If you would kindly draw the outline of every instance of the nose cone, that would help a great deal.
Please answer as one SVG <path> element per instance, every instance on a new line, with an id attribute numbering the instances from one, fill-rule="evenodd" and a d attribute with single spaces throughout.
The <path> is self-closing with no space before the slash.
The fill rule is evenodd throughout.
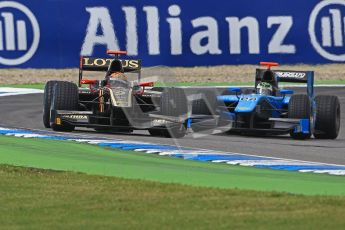
<path id="1" fill-rule="evenodd" d="M 235 109 L 235 112 L 238 113 L 249 113 L 255 111 L 255 109 L 257 105 L 260 100 L 261 97 L 256 95 L 243 95 L 240 99 L 238 104 Z"/>

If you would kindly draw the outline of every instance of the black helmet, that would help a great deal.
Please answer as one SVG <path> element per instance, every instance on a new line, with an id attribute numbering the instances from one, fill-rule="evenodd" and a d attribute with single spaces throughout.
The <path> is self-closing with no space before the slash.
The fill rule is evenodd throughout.
<path id="1" fill-rule="evenodd" d="M 261 81 L 263 82 L 274 83 L 275 81 L 275 76 L 274 72 L 270 70 L 266 70 L 263 74 L 262 79 Z"/>
<path id="2" fill-rule="evenodd" d="M 124 73 L 124 68 L 123 70 L 122 62 L 120 60 L 116 59 L 114 59 L 111 63 L 108 68 L 107 74 L 109 75 L 113 73 L 114 72 L 119 72 Z"/>

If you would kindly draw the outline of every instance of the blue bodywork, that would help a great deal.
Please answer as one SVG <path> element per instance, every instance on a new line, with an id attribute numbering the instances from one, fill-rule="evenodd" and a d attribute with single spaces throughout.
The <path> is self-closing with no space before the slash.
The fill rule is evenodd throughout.
<path id="1" fill-rule="evenodd" d="M 253 112 L 258 104 L 264 100 L 268 101 L 274 108 L 281 109 L 286 105 L 288 105 L 290 97 L 289 96 L 281 97 L 269 96 L 257 94 L 243 94 L 239 96 L 233 95 L 228 95 L 218 96 L 217 99 L 220 102 L 236 102 L 238 103 L 236 107 L 234 112 L 237 113 L 244 113 Z"/>
<path id="2" fill-rule="evenodd" d="M 291 96 L 287 96 L 294 93 L 292 90 L 279 90 L 280 95 L 275 96 L 256 93 L 241 93 L 241 89 L 236 87 L 228 88 L 229 95 L 225 95 L 217 96 L 218 105 L 220 105 L 217 111 L 219 114 L 221 119 L 232 123 L 232 129 L 240 131 L 262 131 L 268 133 L 273 133 L 282 134 L 291 132 L 307 134 L 310 133 L 313 128 L 309 119 L 292 119 L 288 118 L 287 114 L 289 103 Z M 311 101 L 313 114 L 315 110 L 314 107 L 314 73 L 311 71 L 297 72 L 299 71 L 291 71 L 294 73 L 304 74 L 305 78 L 304 79 L 298 78 L 290 78 L 284 77 L 288 74 L 292 74 L 290 72 L 284 71 L 282 77 L 277 76 L 277 82 L 296 82 L 307 83 L 307 94 Z M 255 86 L 258 84 L 255 81 Z"/>

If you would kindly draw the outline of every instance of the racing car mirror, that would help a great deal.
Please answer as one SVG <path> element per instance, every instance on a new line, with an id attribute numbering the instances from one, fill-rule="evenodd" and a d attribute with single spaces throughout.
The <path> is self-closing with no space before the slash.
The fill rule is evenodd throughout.
<path id="1" fill-rule="evenodd" d="M 239 98 L 238 94 L 241 93 L 241 88 L 237 87 L 231 87 L 227 89 L 231 92 L 234 92 L 236 94 L 237 98 Z"/>
<path id="2" fill-rule="evenodd" d="M 237 87 L 231 87 L 227 89 L 231 92 L 240 93 L 241 92 L 241 88 Z"/>
<path id="3" fill-rule="evenodd" d="M 278 92 L 280 92 L 280 94 L 284 95 L 282 96 L 289 95 L 290 95 L 294 93 L 294 92 L 295 91 L 286 89 L 282 89 Z"/>

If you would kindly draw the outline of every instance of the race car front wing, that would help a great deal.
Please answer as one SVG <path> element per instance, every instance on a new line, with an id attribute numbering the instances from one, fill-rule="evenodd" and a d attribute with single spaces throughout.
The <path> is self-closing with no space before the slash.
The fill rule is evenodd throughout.
<path id="1" fill-rule="evenodd" d="M 216 128 L 220 126 L 224 126 L 228 127 L 228 131 L 243 132 L 247 132 L 249 131 L 265 133 L 280 134 L 286 134 L 290 132 L 307 134 L 311 132 L 312 126 L 309 119 L 303 119 L 281 118 L 269 118 L 268 120 L 271 124 L 271 128 L 266 128 L 246 127 L 239 127 L 238 123 L 240 122 L 236 120 L 236 114 L 231 112 L 223 111 L 219 111 L 221 116 L 208 116 L 208 119 L 203 118 L 199 119 L 198 117 L 193 117 L 192 127 L 197 125 L 199 126 L 204 122 L 208 121 L 208 125 L 212 123 L 214 124 L 209 126 Z"/>
<path id="2" fill-rule="evenodd" d="M 186 117 L 175 117 L 158 114 L 150 113 L 146 116 L 141 118 L 129 119 L 131 120 L 135 120 L 135 125 L 105 125 L 91 122 L 93 118 L 97 118 L 92 111 L 77 111 L 55 110 L 51 110 L 51 121 L 58 125 L 67 124 L 72 125 L 78 127 L 83 127 L 94 128 L 98 127 L 121 128 L 140 129 L 144 129 L 153 128 L 158 129 L 165 126 L 173 126 L 178 124 L 185 123 L 188 129 L 190 125 L 190 118 Z M 109 117 L 105 119 L 110 119 Z"/>

